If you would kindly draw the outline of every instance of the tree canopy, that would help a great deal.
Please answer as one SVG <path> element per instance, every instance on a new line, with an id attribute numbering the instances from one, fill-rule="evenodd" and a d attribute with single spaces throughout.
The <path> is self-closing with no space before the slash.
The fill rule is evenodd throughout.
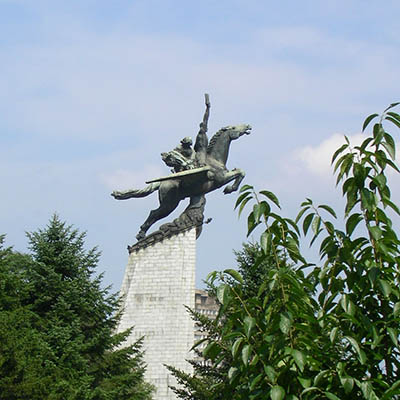
<path id="1" fill-rule="evenodd" d="M 110 294 L 110 288 L 102 288 L 102 275 L 96 276 L 95 270 L 99 257 L 97 249 L 85 250 L 85 234 L 64 223 L 55 214 L 46 228 L 27 234 L 31 252 L 28 256 L 0 247 L 0 397 L 6 399 L 80 399 L 87 400 L 135 399 L 150 400 L 151 386 L 144 382 L 144 369 L 140 341 L 124 348 L 123 343 L 130 331 L 115 334 L 119 319 L 119 300 L 117 294 Z"/>
<path id="2" fill-rule="evenodd" d="M 249 253 L 245 246 L 247 267 L 239 272 L 231 269 L 210 274 L 208 280 L 210 290 L 214 292 L 222 306 L 215 323 L 203 322 L 212 326 L 203 353 L 208 368 L 198 367 L 196 376 L 182 375 L 179 370 L 175 372 L 183 385 L 177 392 L 181 398 L 208 399 L 357 399 L 375 400 L 400 398 L 400 352 L 399 343 L 400 299 L 399 282 L 400 242 L 392 221 L 393 215 L 400 215 L 400 210 L 392 199 L 387 176 L 389 170 L 400 172 L 395 162 L 395 141 L 387 129 L 388 123 L 400 128 L 400 115 L 392 111 L 400 103 L 393 103 L 381 115 L 371 114 L 364 122 L 363 131 L 375 120 L 371 133 L 360 146 L 352 146 L 348 139 L 333 155 L 332 163 L 345 199 L 344 222 L 340 223 L 333 208 L 325 204 L 316 204 L 308 198 L 301 205 L 297 218 L 293 220 L 281 214 L 279 200 L 275 194 L 266 190 L 257 191 L 250 185 L 243 186 L 236 204 L 240 215 L 248 204 L 254 205 L 247 219 L 249 236 L 256 229 L 261 229 L 258 252 Z M 317 265 L 307 261 L 300 247 L 301 237 L 310 238 L 310 245 L 318 250 L 320 261 Z M 247 278 L 254 276 L 254 268 L 266 262 L 268 266 L 260 279 L 253 279 L 250 293 Z M 220 372 L 210 383 L 206 393 L 200 384 L 208 379 L 206 371 L 210 368 Z"/>

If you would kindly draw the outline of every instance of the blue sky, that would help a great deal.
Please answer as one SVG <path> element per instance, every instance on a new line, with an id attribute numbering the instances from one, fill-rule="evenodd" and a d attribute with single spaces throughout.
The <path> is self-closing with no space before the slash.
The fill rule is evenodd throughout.
<path id="1" fill-rule="evenodd" d="M 160 159 L 160 153 L 173 148 L 183 136 L 195 136 L 204 111 L 203 94 L 208 91 L 211 98 L 210 135 L 226 124 L 251 123 L 254 132 L 232 144 L 228 168 L 239 167 L 247 172 L 246 182 L 275 192 L 281 200 L 286 215 L 293 217 L 305 196 L 340 207 L 329 164 L 330 155 L 341 143 L 343 134 L 358 138 L 364 117 L 399 99 L 400 42 L 398 19 L 400 4 L 396 1 L 280 1 L 138 1 L 83 1 L 0 0 L 0 176 L 2 184 L 0 203 L 1 232 L 7 233 L 7 243 L 24 252 L 27 244 L 24 232 L 43 227 L 54 212 L 77 228 L 88 231 L 88 246 L 98 245 L 103 254 L 99 269 L 105 272 L 105 282 L 119 288 L 127 259 L 126 246 L 133 243 L 138 228 L 157 203 L 157 196 L 117 203 L 108 195 L 112 190 L 144 186 L 144 181 L 169 172 Z M 233 207 L 237 196 L 224 196 L 221 191 L 208 195 L 206 217 L 213 217 L 213 222 L 206 226 L 198 242 L 198 286 L 210 270 L 235 266 L 231 249 L 238 249 L 245 238 L 245 219 L 239 221 Z"/>

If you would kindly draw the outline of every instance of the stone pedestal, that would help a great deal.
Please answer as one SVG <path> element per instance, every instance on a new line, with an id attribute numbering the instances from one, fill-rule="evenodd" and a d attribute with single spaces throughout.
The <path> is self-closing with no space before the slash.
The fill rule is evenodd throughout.
<path id="1" fill-rule="evenodd" d="M 194 307 L 196 249 L 196 228 L 179 233 L 147 247 L 136 249 L 132 248 L 126 269 L 121 290 L 124 301 L 123 305 L 124 313 L 117 331 L 122 331 L 134 325 L 132 336 L 128 340 L 129 344 L 144 336 L 145 361 L 147 365 L 146 379 L 158 389 L 153 398 L 159 400 L 176 399 L 175 395 L 167 385 L 175 385 L 175 380 L 163 364 L 167 364 L 191 373 L 190 364 L 185 361 L 190 356 L 189 351 L 194 341 L 194 324 L 184 306 Z"/>

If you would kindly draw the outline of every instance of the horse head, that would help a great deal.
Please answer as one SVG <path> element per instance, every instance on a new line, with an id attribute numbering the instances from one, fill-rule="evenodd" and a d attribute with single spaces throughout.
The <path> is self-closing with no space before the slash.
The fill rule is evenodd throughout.
<path id="1" fill-rule="evenodd" d="M 225 132 L 229 136 L 231 140 L 234 140 L 245 134 L 248 135 L 252 132 L 251 131 L 252 127 L 248 124 L 241 124 L 237 125 L 231 125 L 221 128 L 221 131 Z"/>
<path id="2" fill-rule="evenodd" d="M 207 159 L 213 159 L 225 165 L 228 157 L 229 151 L 229 147 L 232 140 L 237 140 L 240 136 L 245 135 L 249 135 L 251 132 L 251 126 L 247 124 L 241 124 L 237 125 L 231 125 L 221 128 L 211 139 L 207 149 Z"/>

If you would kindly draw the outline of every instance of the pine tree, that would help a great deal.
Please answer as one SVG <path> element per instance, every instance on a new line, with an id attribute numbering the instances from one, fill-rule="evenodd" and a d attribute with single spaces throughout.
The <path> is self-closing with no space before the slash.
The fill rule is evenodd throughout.
<path id="1" fill-rule="evenodd" d="M 141 341 L 127 347 L 121 347 L 129 332 L 115 333 L 119 318 L 119 297 L 115 294 L 110 294 L 110 287 L 102 288 L 102 275 L 95 276 L 95 270 L 99 257 L 99 253 L 96 248 L 86 251 L 84 241 L 86 233 L 80 233 L 54 216 L 45 229 L 28 234 L 31 253 L 30 257 L 14 267 L 14 275 L 20 276 L 17 293 L 13 293 L 10 297 L 16 297 L 24 311 L 32 317 L 27 320 L 27 331 L 38 340 L 32 342 L 38 349 L 25 348 L 25 344 L 15 343 L 25 351 L 15 363 L 18 368 L 20 379 L 14 381 L 14 390 L 11 385 L 8 393 L 16 392 L 10 399 L 54 399 L 105 400 L 120 399 L 145 400 L 150 399 L 151 387 L 143 381 L 144 367 L 141 350 Z M 28 367 L 33 360 L 38 366 L 33 369 Z M 5 308 L 4 312 L 17 312 L 13 310 Z"/>

